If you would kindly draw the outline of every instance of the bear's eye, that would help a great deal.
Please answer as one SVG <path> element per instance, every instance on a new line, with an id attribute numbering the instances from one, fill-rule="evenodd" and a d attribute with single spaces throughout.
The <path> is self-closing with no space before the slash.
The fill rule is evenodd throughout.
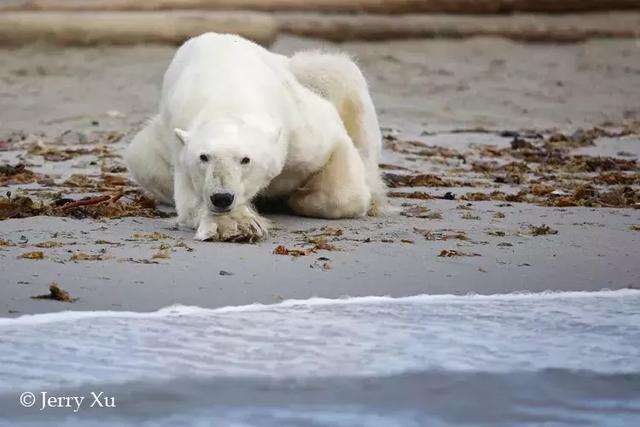
<path id="1" fill-rule="evenodd" d="M 208 155 L 204 154 L 201 154 L 199 157 L 202 162 L 208 162 L 209 158 Z"/>
<path id="2" fill-rule="evenodd" d="M 241 164 L 245 165 L 246 164 L 250 163 L 250 158 L 246 157 L 245 157 L 241 159 Z"/>

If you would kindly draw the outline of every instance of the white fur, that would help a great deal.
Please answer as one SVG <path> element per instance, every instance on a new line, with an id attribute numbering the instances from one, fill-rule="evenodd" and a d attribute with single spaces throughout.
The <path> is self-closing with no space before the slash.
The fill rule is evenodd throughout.
<path id="1" fill-rule="evenodd" d="M 258 240 L 268 235 L 269 222 L 252 209 L 251 202 L 258 194 L 267 198 L 286 198 L 290 206 L 297 214 L 325 218 L 359 217 L 368 213 L 375 214 L 384 203 L 384 187 L 377 168 L 381 139 L 376 115 L 365 80 L 357 66 L 347 56 L 315 52 L 302 52 L 290 58 L 274 54 L 255 44 L 238 36 L 208 33 L 189 40 L 179 48 L 164 77 L 159 111 L 135 137 L 124 155 L 133 178 L 162 202 L 175 203 L 179 224 L 196 230 L 196 240 Z M 229 211 L 221 211 L 211 203 L 211 196 L 216 193 L 227 193 L 235 195 Z"/>

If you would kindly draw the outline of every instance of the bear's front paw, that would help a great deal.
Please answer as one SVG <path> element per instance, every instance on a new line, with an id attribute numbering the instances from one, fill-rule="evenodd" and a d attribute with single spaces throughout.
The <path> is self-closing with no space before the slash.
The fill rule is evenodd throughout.
<path id="1" fill-rule="evenodd" d="M 202 241 L 211 240 L 218 240 L 218 225 L 216 220 L 209 215 L 202 218 L 198 227 L 195 234 L 194 239 Z"/>
<path id="2" fill-rule="evenodd" d="M 211 240 L 241 242 L 254 242 L 262 239 L 268 236 L 269 221 L 260 216 L 251 209 L 247 207 L 239 207 L 229 214 L 216 216 L 209 214 L 203 217 L 197 230 L 195 237 L 198 240 Z"/>
<path id="3" fill-rule="evenodd" d="M 173 220 L 176 229 L 195 229 L 200 227 L 198 226 L 203 223 L 198 221 L 191 216 L 179 216 Z"/>

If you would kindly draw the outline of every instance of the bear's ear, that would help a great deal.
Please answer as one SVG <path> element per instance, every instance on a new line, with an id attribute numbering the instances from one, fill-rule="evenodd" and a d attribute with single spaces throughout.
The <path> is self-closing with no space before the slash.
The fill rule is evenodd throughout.
<path id="1" fill-rule="evenodd" d="M 174 132 L 179 141 L 186 145 L 188 143 L 189 137 L 188 133 L 182 129 L 176 128 L 175 127 Z"/>

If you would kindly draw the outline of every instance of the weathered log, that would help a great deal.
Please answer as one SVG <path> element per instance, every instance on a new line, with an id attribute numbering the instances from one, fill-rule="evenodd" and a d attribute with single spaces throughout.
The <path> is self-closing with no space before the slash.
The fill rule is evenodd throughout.
<path id="1" fill-rule="evenodd" d="M 414 38 L 464 38 L 478 36 L 494 36 L 532 42 L 575 42 L 594 37 L 640 37 L 640 13 L 619 12 L 579 15 L 550 16 L 531 14 L 517 14 L 509 16 L 406 15 L 400 16 L 287 13 L 266 14 L 243 12 L 202 12 L 173 11 L 169 12 L 9 12 L 0 14 L 0 44 L 22 44 L 41 40 L 54 43 L 76 45 L 154 43 L 178 44 L 190 37 L 208 31 L 237 33 L 266 45 L 273 41 L 278 31 L 308 37 L 320 38 L 338 42 L 352 40 L 380 40 Z"/>
<path id="2" fill-rule="evenodd" d="M 480 16 L 440 15 L 414 15 L 392 16 L 368 15 L 328 15 L 297 13 L 275 13 L 281 32 L 339 42 L 351 40 L 381 40 L 415 38 L 465 38 L 477 36 L 493 36 L 528 42 L 576 42 L 595 37 L 612 38 L 631 38 L 640 36 L 640 13 L 617 12 L 583 15 L 547 15 L 527 14 Z"/>
<path id="3" fill-rule="evenodd" d="M 0 12 L 0 44 L 22 44 L 38 41 L 67 45 L 121 44 L 152 43 L 179 44 L 192 36 L 209 31 L 235 33 L 265 45 L 270 44 L 276 37 L 278 30 L 275 21 L 270 15 L 256 12 L 214 12 L 174 11 L 169 13 L 165 12 L 106 12 L 102 13 L 80 12 Z"/>
<path id="4" fill-rule="evenodd" d="M 352 13 L 359 12 L 381 14 L 421 13 L 444 13 L 489 14 L 523 12 L 567 13 L 574 12 L 633 9 L 640 9 L 640 0 L 4 0 L 0 5 L 0 10 L 84 10 L 93 11 L 138 10 L 199 9 L 242 9 L 264 11 L 290 11 Z"/>

